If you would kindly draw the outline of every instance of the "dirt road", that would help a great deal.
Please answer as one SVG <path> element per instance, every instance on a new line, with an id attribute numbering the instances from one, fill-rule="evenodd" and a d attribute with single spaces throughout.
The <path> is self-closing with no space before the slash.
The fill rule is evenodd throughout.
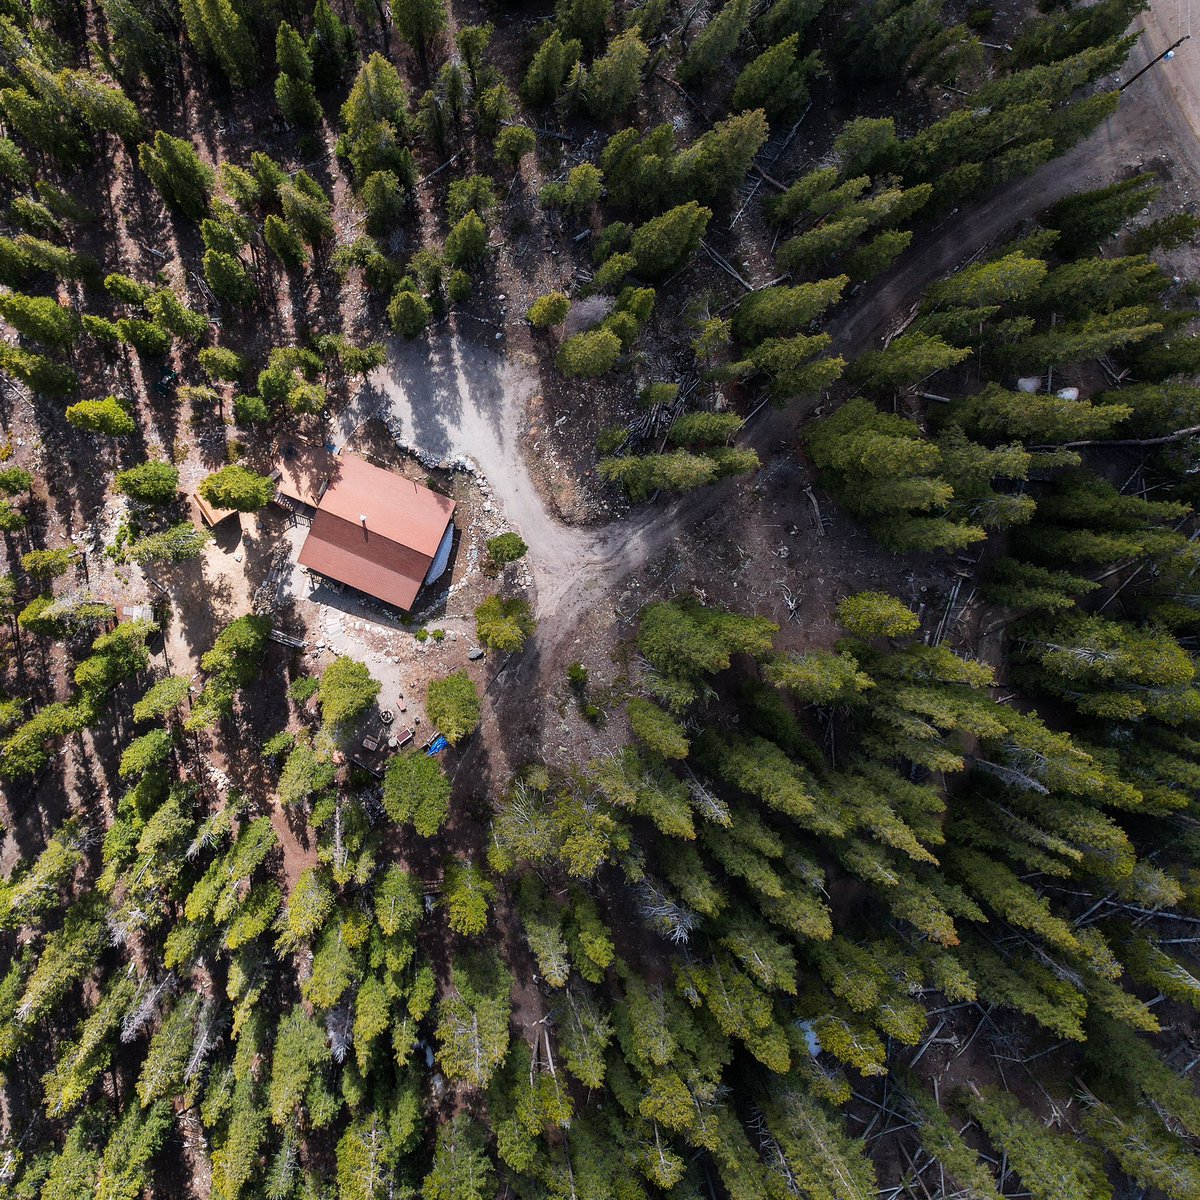
<path id="1" fill-rule="evenodd" d="M 403 445 L 438 461 L 471 460 L 488 482 L 508 524 L 532 547 L 530 561 L 537 592 L 541 638 L 570 630 L 578 612 L 667 545 L 679 532 L 718 502 L 720 490 L 641 512 L 598 529 L 567 526 L 551 515 L 532 480 L 519 443 L 525 410 L 538 385 L 532 364 L 454 334 L 410 342 L 393 340 L 387 366 L 375 372 L 355 403 L 339 417 L 340 436 L 347 441 L 359 423 L 376 416 L 386 421 Z"/>
<path id="2" fill-rule="evenodd" d="M 343 416 L 343 432 L 372 414 L 391 419 L 403 442 L 438 459 L 470 458 L 486 477 L 510 524 L 528 541 L 538 594 L 539 640 L 546 662 L 555 643 L 571 631 L 582 608 L 619 589 L 624 578 L 712 513 L 725 497 L 725 484 L 595 530 L 567 527 L 551 516 L 534 485 L 521 452 L 519 430 L 537 381 L 530 364 L 451 333 L 412 343 L 395 342 L 388 365 L 376 373 L 355 410 Z M 890 325 L 903 317 L 924 288 L 1021 220 L 1071 192 L 1103 184 L 1159 159 L 1172 169 L 1189 195 L 1200 183 L 1200 37 L 1183 45 L 1172 63 L 1160 63 L 1130 87 L 1115 115 L 1091 137 L 1066 155 L 984 201 L 951 213 L 882 279 L 863 289 L 829 325 L 837 351 L 848 358 L 872 347 Z M 1188 30 L 1191 0 L 1162 0 L 1145 20 L 1145 33 L 1126 70 L 1127 76 Z M 784 411 L 767 409 L 743 438 L 765 458 L 807 418 L 811 406 L 795 405 Z"/>

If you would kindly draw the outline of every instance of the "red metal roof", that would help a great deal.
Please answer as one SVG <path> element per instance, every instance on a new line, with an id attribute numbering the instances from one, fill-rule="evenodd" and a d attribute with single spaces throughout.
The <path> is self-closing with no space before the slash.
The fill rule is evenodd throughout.
<path id="1" fill-rule="evenodd" d="M 455 509 L 455 503 L 391 471 L 376 467 L 357 456 L 345 454 L 339 456 L 334 474 L 319 502 L 314 520 L 299 557 L 299 562 L 315 571 L 406 610 L 412 607 Z"/>

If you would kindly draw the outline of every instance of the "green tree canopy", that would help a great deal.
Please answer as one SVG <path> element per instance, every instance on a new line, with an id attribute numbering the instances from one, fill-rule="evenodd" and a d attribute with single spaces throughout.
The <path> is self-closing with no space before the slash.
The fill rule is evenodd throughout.
<path id="1" fill-rule="evenodd" d="M 218 509 L 229 509 L 241 512 L 252 512 L 262 508 L 270 501 L 274 493 L 274 486 L 272 480 L 240 466 L 229 465 L 210 475 L 200 484 L 198 491 L 203 498 Z"/>
<path id="2" fill-rule="evenodd" d="M 331 730 L 340 731 L 359 718 L 378 698 L 382 685 L 370 675 L 369 669 L 361 662 L 346 656 L 339 656 L 322 672 L 318 692 L 324 722 Z"/>
<path id="3" fill-rule="evenodd" d="M 459 672 L 432 682 L 427 690 L 426 707 L 430 719 L 451 743 L 457 743 L 474 731 L 479 723 L 481 712 L 481 703 L 476 687 L 465 672 Z"/>
<path id="4" fill-rule="evenodd" d="M 444 824 L 448 816 L 451 791 L 450 781 L 436 758 L 415 752 L 410 754 L 396 755 L 389 761 L 383 784 L 383 802 L 390 818 L 400 824 L 412 824 L 418 834 L 426 838 L 434 836 Z"/>

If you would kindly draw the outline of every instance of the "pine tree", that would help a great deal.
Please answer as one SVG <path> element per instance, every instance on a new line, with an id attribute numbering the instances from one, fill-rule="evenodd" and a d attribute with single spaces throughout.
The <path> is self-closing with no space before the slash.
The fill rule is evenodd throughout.
<path id="1" fill-rule="evenodd" d="M 210 380 L 216 382 L 225 381 L 235 383 L 240 382 L 246 373 L 247 361 L 228 347 L 207 347 L 199 352 L 198 358 L 201 366 Z"/>
<path id="2" fill-rule="evenodd" d="M 913 236 L 912 230 L 888 230 L 849 252 L 843 259 L 843 268 L 852 280 L 859 282 L 869 281 L 890 267 L 895 260 L 911 243 Z"/>
<path id="3" fill-rule="evenodd" d="M 1000 1194 L 991 1173 L 960 1133 L 957 1123 L 941 1108 L 918 1079 L 903 1076 L 901 1082 L 904 1108 L 911 1112 L 916 1121 L 921 1144 L 971 1200 L 999 1200 Z"/>
<path id="4" fill-rule="evenodd" d="M 777 404 L 783 404 L 788 400 L 816 394 L 839 378 L 845 366 L 843 358 L 821 356 L 832 342 L 829 334 L 810 336 L 798 334 L 788 338 L 768 338 L 755 347 L 748 360 L 734 364 L 728 368 L 731 374 L 744 374 L 762 370 L 770 377 L 770 393 Z"/>
<path id="5" fill-rule="evenodd" d="M 527 318 L 535 328 L 548 328 L 562 323 L 570 312 L 571 302 L 568 296 L 561 292 L 551 292 L 541 296 L 532 304 L 527 313 Z"/>
<path id="6" fill-rule="evenodd" d="M 203 58 L 215 60 L 233 85 L 240 88 L 248 87 L 254 82 L 257 74 L 257 60 L 252 38 L 241 15 L 232 0 L 185 0 L 181 5 L 181 13 L 188 36 L 196 50 Z"/>
<path id="7" fill-rule="evenodd" d="M 267 1100 L 268 1111 L 273 1124 L 283 1126 L 294 1120 L 301 1109 L 305 1109 L 314 1125 L 328 1122 L 319 1120 L 326 1106 L 322 1074 L 331 1057 L 324 1030 L 297 1005 L 279 1024 L 272 1061 Z"/>
<path id="8" fill-rule="evenodd" d="M 415 178 L 411 155 L 404 143 L 409 133 L 408 90 L 395 66 L 375 52 L 362 65 L 340 114 L 344 131 L 338 142 L 338 154 L 350 162 L 356 181 L 363 181 L 376 170 L 393 170 L 402 181 Z"/>
<path id="9" fill-rule="evenodd" d="M 707 446 L 724 444 L 744 427 L 744 420 L 730 412 L 697 412 L 684 415 L 675 421 L 668 432 L 668 439 L 673 445 L 692 446 Z"/>
<path id="10" fill-rule="evenodd" d="M 473 936 L 483 933 L 487 929 L 489 904 L 495 897 L 495 888 L 478 867 L 471 863 L 455 863 L 447 873 L 443 901 L 448 913 L 447 919 L 450 929 L 463 936 Z"/>
<path id="11" fill-rule="evenodd" d="M 775 685 L 789 690 L 808 703 L 831 705 L 852 700 L 861 692 L 874 685 L 869 676 L 858 670 L 858 664 L 852 655 L 824 650 L 813 650 L 801 656 L 794 655 L 776 659 L 767 664 L 765 671 L 766 678 Z"/>
<path id="12" fill-rule="evenodd" d="M 180 707 L 188 694 L 188 680 L 181 676 L 167 676 L 151 686 L 140 700 L 134 704 L 132 712 L 135 722 L 164 719 Z"/>
<path id="13" fill-rule="evenodd" d="M 437 760 L 421 754 L 395 755 L 388 763 L 383 786 L 383 803 L 389 817 L 399 824 L 411 823 L 420 836 L 426 838 L 434 836 L 445 823 L 448 816 L 451 791 L 450 782 Z"/>
<path id="14" fill-rule="evenodd" d="M 334 893 L 320 869 L 309 867 L 299 875 L 288 897 L 283 930 L 277 943 L 280 948 L 287 951 L 296 949 L 304 943 L 314 940 L 327 924 L 334 908 Z"/>
<path id="15" fill-rule="evenodd" d="M 1170 635 L 1093 615 L 1069 615 L 1058 618 L 1053 627 L 1038 624 L 1022 629 L 1021 656 L 1032 667 L 1032 676 L 1039 686 L 1072 702 L 1081 712 L 1115 720 L 1135 720 L 1150 714 L 1173 724 L 1200 709 L 1200 694 L 1194 686 L 1196 668 L 1189 654 Z"/>
<path id="16" fill-rule="evenodd" d="M 920 626 L 919 618 L 903 602 L 885 593 L 865 591 L 848 597 L 839 602 L 837 611 L 839 623 L 854 636 L 860 638 L 884 637 L 893 638 L 904 637 L 916 632 Z"/>
<path id="17" fill-rule="evenodd" d="M 388 307 L 388 317 L 393 330 L 409 339 L 419 336 L 427 327 L 433 315 L 432 309 L 427 300 L 417 291 L 412 280 L 405 280 L 396 290 Z"/>
<path id="18" fill-rule="evenodd" d="M 135 318 L 120 318 L 117 323 L 118 334 L 121 341 L 130 346 L 142 357 L 153 358 L 164 358 L 170 351 L 173 342 L 170 333 L 154 322 Z"/>
<path id="19" fill-rule="evenodd" d="M 207 530 L 198 529 L 190 520 L 167 527 L 162 530 L 146 534 L 129 543 L 126 550 L 129 558 L 143 566 L 159 562 L 175 563 L 199 556 L 212 536 Z"/>
<path id="20" fill-rule="evenodd" d="M 185 306 L 171 288 L 160 288 L 147 297 L 145 304 L 147 312 L 161 328 L 190 342 L 196 342 L 205 336 L 209 327 L 208 318 L 203 314 Z"/>
<path id="21" fill-rule="evenodd" d="M 738 458 L 723 464 L 716 450 L 697 455 L 681 449 L 664 454 L 602 458 L 598 464 L 598 472 L 605 481 L 620 483 L 631 501 L 640 502 L 650 498 L 656 491 L 685 492 L 715 482 L 724 475 L 754 469 L 759 463 L 753 452 L 730 451 Z"/>
<path id="22" fill-rule="evenodd" d="M 277 104 L 286 121 L 301 129 L 314 129 L 320 122 L 323 114 L 312 80 L 281 72 L 276 79 L 274 90 Z"/>
<path id="23" fill-rule="evenodd" d="M 860 75 L 879 73 L 893 78 L 904 73 L 914 52 L 940 30 L 940 7 L 935 0 L 876 0 L 869 7 L 862 10 L 847 36 L 847 47 L 851 49 L 849 60 L 853 70 Z"/>
<path id="24" fill-rule="evenodd" d="M 1113 1155 L 1121 1170 L 1143 1187 L 1159 1189 L 1174 1200 L 1185 1200 L 1200 1193 L 1200 1167 L 1187 1143 L 1166 1129 L 1161 1121 L 1144 1112 L 1121 1115 L 1109 1106 L 1089 1096 L 1085 1098 L 1083 1125 L 1085 1132 Z"/>
<path id="25" fill-rule="evenodd" d="M 1058 249 L 1070 254 L 1078 254 L 1088 250 L 1117 231 L 1123 223 L 1153 200 L 1159 190 L 1150 173 L 1144 173 L 1103 188 L 1076 194 L 1057 203 L 1040 216 L 1042 223 L 1059 231 Z"/>
<path id="26" fill-rule="evenodd" d="M 293 76 L 306 82 L 311 82 L 313 77 L 313 65 L 311 56 L 306 42 L 291 24 L 285 21 L 277 27 L 275 45 L 277 66 L 281 74 Z"/>
<path id="27" fill-rule="evenodd" d="M 1096 404 L 1083 400 L 1071 400 L 1052 395 L 1009 392 L 997 384 L 989 384 L 980 392 L 956 402 L 947 411 L 970 434 L 991 443 L 1004 439 L 1014 439 L 1041 444 L 1098 438 L 1108 435 L 1131 414 L 1132 408 L 1122 404 Z"/>
<path id="28" fill-rule="evenodd" d="M 1131 434 L 1138 437 L 1164 435 L 1200 422 L 1200 389 L 1183 383 L 1169 380 L 1165 382 L 1134 384 L 1096 397 L 1094 403 L 1126 412 L 1124 419 Z"/>
<path id="29" fill-rule="evenodd" d="M 484 65 L 485 55 L 495 31 L 494 25 L 490 23 L 480 26 L 461 26 L 456 33 L 456 43 L 465 65 L 473 88 L 478 86 L 479 78 Z"/>
<path id="30" fill-rule="evenodd" d="M 591 50 L 602 42 L 613 9 L 612 0 L 556 0 L 555 17 L 558 28 L 564 38 L 569 39 L 568 45 L 576 40 Z"/>
<path id="31" fill-rule="evenodd" d="M 834 145 L 841 161 L 841 175 L 845 178 L 882 173 L 891 167 L 898 152 L 899 144 L 895 130 L 895 121 L 891 118 L 857 118 L 845 123 Z"/>
<path id="32" fill-rule="evenodd" d="M 799 54 L 801 35 L 794 33 L 770 47 L 747 65 L 739 76 L 733 92 L 732 105 L 737 110 L 763 108 L 771 121 L 781 121 L 800 112 L 809 99 L 809 80 L 824 70 L 820 54 L 815 52 L 803 58 Z"/>
<path id="33" fill-rule="evenodd" d="M 864 400 L 852 400 L 809 434 L 810 454 L 850 512 L 871 519 L 877 538 L 894 549 L 960 547 L 984 537 L 982 528 L 949 517 L 920 515 L 945 509 L 954 499 L 954 487 L 940 473 L 941 455 L 937 447 L 923 440 L 913 424 L 891 414 L 880 413 Z"/>
<path id="34" fill-rule="evenodd" d="M 445 245 L 445 254 L 447 261 L 456 266 L 472 266 L 486 257 L 488 248 L 488 238 L 487 229 L 478 213 L 472 209 L 463 216 L 453 227 L 447 237 Z"/>
<path id="35" fill-rule="evenodd" d="M 582 43 L 577 40 L 565 40 L 558 29 L 554 29 L 538 48 L 523 79 L 520 92 L 528 104 L 535 107 L 543 107 L 557 98 L 569 74 L 582 55 Z"/>
<path id="36" fill-rule="evenodd" d="M 736 309 L 733 320 L 733 332 L 738 341 L 754 346 L 767 337 L 785 337 L 798 333 L 815 318 L 840 299 L 848 280 L 848 276 L 842 275 L 827 280 L 790 287 L 778 286 L 760 289 L 744 297 Z"/>
<path id="37" fill-rule="evenodd" d="M 117 75 L 127 84 L 141 78 L 151 78 L 154 71 L 159 68 L 168 53 L 169 48 L 164 32 L 170 23 L 170 14 L 158 3 L 136 3 L 132 0 L 103 0 L 102 9 L 107 26 L 117 67 Z"/>
<path id="38" fill-rule="evenodd" d="M 243 512 L 256 511 L 267 504 L 274 493 L 273 481 L 237 465 L 229 465 L 208 476 L 200 485 L 198 491 L 210 503 L 216 507 Z"/>
<path id="39" fill-rule="evenodd" d="M 200 1008 L 200 999 L 197 994 L 181 998 L 175 1005 L 151 1040 L 137 1083 L 137 1094 L 143 1108 L 157 1100 L 170 1100 L 185 1084 L 185 1074 L 191 1055 L 196 1024 Z"/>
<path id="40" fill-rule="evenodd" d="M 866 352 L 850 365 L 853 377 L 869 385 L 879 387 L 900 387 L 916 384 L 936 372 L 953 366 L 970 356 L 971 350 L 951 346 L 939 338 L 916 332 L 908 332 L 893 340 L 886 349 Z"/>
<path id="41" fill-rule="evenodd" d="M 534 627 L 533 616 L 526 601 L 518 598 L 503 600 L 497 595 L 493 595 L 480 604 L 475 611 L 478 640 L 484 645 L 504 653 L 512 653 L 520 650 Z"/>
<path id="42" fill-rule="evenodd" d="M 370 675 L 369 668 L 349 656 L 339 656 L 322 672 L 317 693 L 325 726 L 331 731 L 341 732 L 374 704 L 383 686 Z"/>
<path id="43" fill-rule="evenodd" d="M 1147 501 L 1140 497 L 1122 495 L 1112 485 L 1092 473 L 1083 470 L 1061 474 L 1039 500 L 1036 520 L 1019 539 L 1021 553 L 1031 559 L 1073 563 L 1118 561 L 1123 558 L 1145 556 L 1166 562 L 1174 558 L 1190 561 L 1191 551 L 1184 536 L 1163 526 L 1187 515 L 1188 507 L 1173 501 Z"/>
<path id="44" fill-rule="evenodd" d="M 966 268 L 928 289 L 922 305 L 923 311 L 940 307 L 972 307 L 1024 300 L 1034 295 L 1046 281 L 1047 267 L 1045 262 L 1019 250 Z"/>
<path id="45" fill-rule="evenodd" d="M 294 269 L 302 267 L 306 261 L 305 244 L 299 234 L 284 220 L 275 214 L 269 214 L 266 218 L 263 231 L 264 240 L 268 247 L 287 268 Z"/>
<path id="46" fill-rule="evenodd" d="M 675 198 L 677 161 L 674 128 L 664 123 L 642 134 L 635 128 L 624 129 L 608 139 L 601 156 L 601 166 L 610 198 L 617 207 L 648 212 L 659 212 Z M 593 253 L 596 261 L 601 261 L 628 236 L 628 227 L 621 222 L 612 226 Z"/>
<path id="47" fill-rule="evenodd" d="M 305 171 L 299 170 L 291 180 L 286 180 L 279 185 L 278 193 L 286 222 L 314 248 L 333 234 L 332 203 L 322 186 Z"/>
<path id="48" fill-rule="evenodd" d="M 480 721 L 481 705 L 476 687 L 465 672 L 458 672 L 434 681 L 429 686 L 426 697 L 426 708 L 430 719 L 451 743 L 457 743 L 474 731 Z"/>
<path id="49" fill-rule="evenodd" d="M 678 67 L 679 78 L 685 82 L 713 71 L 732 57 L 748 24 L 750 8 L 749 0 L 727 0 L 691 44 Z"/>
<path id="50" fill-rule="evenodd" d="M 641 87 L 641 74 L 649 55 L 648 49 L 640 39 L 636 29 L 629 29 L 612 40 L 605 55 L 596 59 L 583 76 L 582 93 L 585 104 L 593 117 L 604 119 L 618 115 L 633 103 Z"/>
<path id="51" fill-rule="evenodd" d="M 870 221 L 865 215 L 848 215 L 827 220 L 784 243 L 778 253 L 780 263 L 793 271 L 801 266 L 816 268 L 846 253 L 861 235 L 869 229 Z M 790 197 L 786 194 L 780 199 L 786 201 Z"/>
<path id="52" fill-rule="evenodd" d="M 1047 63 L 1065 59 L 1089 48 L 1107 43 L 1125 33 L 1131 22 L 1144 8 L 1144 0 L 1105 0 L 1093 10 L 1075 11 L 1038 18 L 1029 22 L 1014 47 L 1014 62 L 1021 66 L 1039 62 Z"/>
<path id="53" fill-rule="evenodd" d="M 1168 282 L 1162 271 L 1152 260 L 1143 255 L 1114 258 L 1088 257 L 1057 267 L 1043 280 L 1035 301 L 1042 308 L 1066 317 L 1080 318 L 1097 311 L 1106 312 L 1119 308 L 1151 303 L 1162 291 Z"/>
<path id="54" fill-rule="evenodd" d="M 974 1091 L 964 1097 L 964 1103 L 995 1145 L 1004 1151 L 1025 1187 L 1036 1200 L 1111 1200 L 1112 1191 L 1104 1172 L 1101 1159 L 1094 1149 L 1069 1137 L 1052 1132 L 1023 1107 L 1012 1094 L 994 1089 L 981 1093 Z"/>
<path id="55" fill-rule="evenodd" d="M 634 231 L 631 241 L 631 251 L 639 273 L 649 278 L 661 278 L 679 268 L 697 249 L 712 215 L 711 210 L 691 201 L 672 209 L 640 226 Z"/>
<path id="56" fill-rule="evenodd" d="M 78 386 L 79 380 L 75 370 L 41 355 L 32 354 L 6 343 L 0 347 L 0 367 L 28 384 L 32 390 L 43 395 L 65 395 L 71 392 Z"/>
<path id="57" fill-rule="evenodd" d="M 484 1147 L 483 1132 L 478 1122 L 465 1113 L 459 1113 L 440 1126 L 432 1165 L 422 1184 L 421 1191 L 422 1200 L 488 1200 L 494 1191 L 494 1172 Z"/>
<path id="58" fill-rule="evenodd" d="M 542 190 L 540 198 L 543 207 L 559 207 L 576 216 L 584 214 L 598 202 L 603 192 L 603 174 L 595 165 L 584 162 L 569 170 L 565 183 L 548 183 Z"/>
<path id="59" fill-rule="evenodd" d="M 1052 611 L 1073 607 L 1077 598 L 1097 589 L 1100 585 L 1086 578 L 1062 571 L 1052 571 L 1034 564 L 1008 558 L 998 561 L 989 576 L 980 583 L 980 592 L 993 603 L 1013 608 L 1042 609 Z"/>
<path id="60" fill-rule="evenodd" d="M 653 604 L 643 611 L 637 638 L 638 648 L 656 670 L 665 676 L 689 680 L 728 669 L 732 653 L 743 652 L 760 658 L 771 651 L 771 637 L 779 628 L 763 618 L 706 608 L 693 601 Z"/>
<path id="61" fill-rule="evenodd" d="M 863 1200 L 876 1192 L 876 1178 L 869 1159 L 863 1154 L 863 1143 L 850 1139 L 828 1110 L 815 1099 L 796 1090 L 781 1088 L 772 1098 L 764 1113 L 774 1149 L 786 1165 L 789 1176 L 815 1200 Z"/>
<path id="62" fill-rule="evenodd" d="M 215 250 L 206 250 L 202 262 L 205 279 L 212 291 L 220 300 L 239 307 L 249 305 L 257 295 L 257 289 L 252 277 L 240 259 L 230 254 Z"/>
<path id="63" fill-rule="evenodd" d="M 76 313 L 53 298 L 28 296 L 17 292 L 11 292 L 0 297 L 0 315 L 21 334 L 48 347 L 65 348 L 73 344 L 79 333 L 79 319 Z"/>
<path id="64" fill-rule="evenodd" d="M 201 161 L 191 142 L 172 137 L 160 130 L 156 132 L 152 143 L 141 143 L 138 152 L 138 163 L 168 204 L 193 220 L 199 220 L 207 209 L 215 177 L 213 170 Z"/>
<path id="65" fill-rule="evenodd" d="M 428 51 L 433 40 L 447 27 L 447 16 L 444 0 L 391 0 L 393 21 L 401 37 L 418 52 L 423 62 L 427 61 Z"/>
<path id="66" fill-rule="evenodd" d="M 707 202 L 723 200 L 743 181 L 752 164 L 754 157 L 767 141 L 769 130 L 765 113 L 757 108 L 722 120 L 678 155 L 673 165 L 674 187 L 681 196 L 694 197 Z"/>
<path id="67" fill-rule="evenodd" d="M 657 704 L 641 697 L 633 697 L 627 704 L 631 728 L 636 737 L 650 749 L 666 758 L 681 759 L 687 757 L 689 746 L 683 726 Z"/>
<path id="68" fill-rule="evenodd" d="M 116 397 L 108 396 L 101 400 L 84 400 L 68 407 L 66 411 L 66 418 L 72 426 L 84 432 L 105 434 L 114 437 L 127 436 L 135 432 L 137 426 L 133 417 Z"/>
<path id="69" fill-rule="evenodd" d="M 512 978 L 493 953 L 483 952 L 458 958 L 452 964 L 450 992 L 438 1003 L 436 1033 L 439 1063 L 448 1077 L 463 1080 L 468 1086 L 485 1088 L 508 1052 Z"/>
<path id="70" fill-rule="evenodd" d="M 522 125 L 511 125 L 501 130 L 494 144 L 494 152 L 497 160 L 514 172 L 519 168 L 521 160 L 536 150 L 538 137 L 532 128 Z"/>
<path id="71" fill-rule="evenodd" d="M 1186 244 L 1193 245 L 1200 231 L 1200 218 L 1186 212 L 1179 212 L 1160 218 L 1137 230 L 1127 238 L 1128 249 L 1138 254 L 1146 254 L 1155 249 L 1171 250 Z"/>
<path id="72" fill-rule="evenodd" d="M 490 176 L 475 174 L 455 180 L 450 184 L 447 195 L 447 214 L 450 222 L 457 223 L 472 210 L 482 218 L 486 218 L 497 203 L 497 198 L 494 180 Z"/>
<path id="73" fill-rule="evenodd" d="M 334 12 L 329 0 L 316 0 L 313 15 L 313 31 L 308 40 L 307 48 L 313 69 L 313 81 L 320 89 L 328 88 L 341 81 L 348 65 L 354 59 L 355 41 L 353 30 L 343 23 Z"/>
<path id="74" fill-rule="evenodd" d="M 568 376 L 594 377 L 605 373 L 613 367 L 622 350 L 621 339 L 608 328 L 603 327 L 577 334 L 563 343 L 557 358 L 559 369 Z"/>
<path id="75" fill-rule="evenodd" d="M 105 1148 L 96 1185 L 95 1195 L 98 1200 L 118 1200 L 140 1194 L 152 1179 L 152 1160 L 159 1150 L 173 1121 L 172 1106 L 167 1100 L 157 1100 L 146 1111 L 129 1104 L 116 1126 Z"/>

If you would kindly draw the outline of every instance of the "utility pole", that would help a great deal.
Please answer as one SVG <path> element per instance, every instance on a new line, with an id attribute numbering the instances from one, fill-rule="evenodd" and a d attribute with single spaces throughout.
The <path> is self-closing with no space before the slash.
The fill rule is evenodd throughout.
<path id="1" fill-rule="evenodd" d="M 1188 34 L 1181 37 L 1165 50 L 1150 61 L 1118 88 L 1121 93 L 1142 75 L 1151 69 L 1156 63 L 1173 58 L 1175 49 L 1192 36 Z"/>

